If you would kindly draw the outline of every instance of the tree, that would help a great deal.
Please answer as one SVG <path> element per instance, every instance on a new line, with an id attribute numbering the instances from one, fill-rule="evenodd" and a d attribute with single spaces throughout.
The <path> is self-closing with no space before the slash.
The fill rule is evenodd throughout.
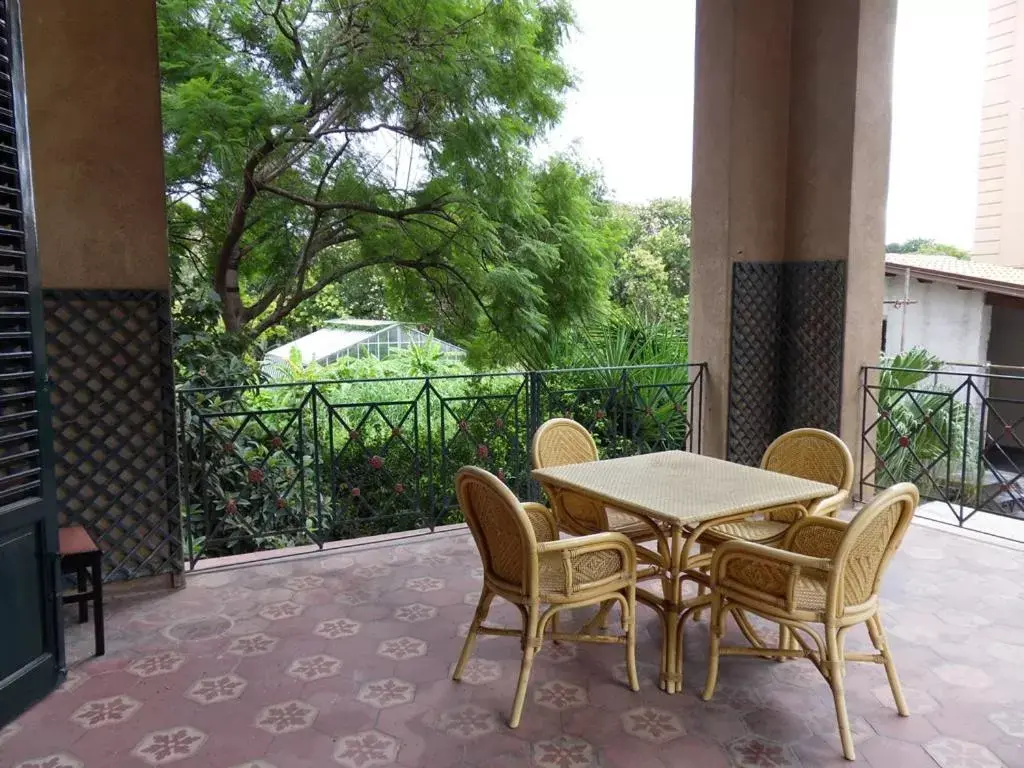
<path id="1" fill-rule="evenodd" d="M 952 245 L 939 243 L 932 239 L 918 238 L 912 238 L 902 242 L 887 243 L 886 248 L 887 253 L 895 253 L 910 254 L 914 253 L 925 254 L 938 254 L 951 256 L 958 259 L 965 260 L 970 258 L 970 252 Z"/>
<path id="2" fill-rule="evenodd" d="M 691 217 L 689 201 L 679 198 L 657 199 L 643 206 L 621 208 L 619 213 L 626 231 L 625 247 L 616 260 L 615 275 L 612 286 L 612 301 L 624 309 L 632 308 L 651 321 L 665 321 L 678 323 L 685 319 L 689 295 Z"/>
<path id="3" fill-rule="evenodd" d="M 383 281 L 384 287 L 369 298 L 400 303 L 413 314 L 438 316 L 462 331 L 482 327 L 535 336 L 564 321 L 588 315 L 608 292 L 599 185 L 572 160 L 558 157 L 542 168 L 530 167 L 528 145 L 558 119 L 571 78 L 559 59 L 559 48 L 573 18 L 565 0 L 158 0 L 170 230 L 173 256 L 207 277 L 219 301 L 224 328 L 253 338 L 280 324 L 311 299 L 359 281 Z"/>

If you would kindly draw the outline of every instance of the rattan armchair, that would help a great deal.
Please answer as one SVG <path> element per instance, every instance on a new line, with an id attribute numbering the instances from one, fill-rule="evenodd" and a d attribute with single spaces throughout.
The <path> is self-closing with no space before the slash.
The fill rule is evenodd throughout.
<path id="1" fill-rule="evenodd" d="M 545 488 L 560 527 L 563 531 L 575 535 L 584 535 L 607 531 L 622 533 L 638 544 L 655 540 L 658 536 L 657 530 L 649 521 L 625 511 L 611 509 L 580 494 Z M 535 433 L 531 448 L 531 459 L 534 470 L 594 461 L 599 459 L 597 447 L 592 435 L 584 426 L 569 418 L 553 418 L 542 424 Z"/>
<path id="2" fill-rule="evenodd" d="M 813 428 L 800 428 L 785 433 L 772 442 L 764 452 L 759 466 L 763 469 L 836 486 L 840 490 L 831 496 L 820 500 L 808 509 L 798 504 L 757 511 L 754 515 L 747 513 L 730 518 L 722 518 L 704 532 L 700 539 L 702 545 L 712 547 L 728 541 L 739 540 L 770 544 L 780 542 L 793 522 L 807 515 L 834 516 L 848 500 L 854 479 L 853 457 L 848 447 L 839 437 L 827 431 Z"/>
<path id="3" fill-rule="evenodd" d="M 512 729 L 519 725 L 533 662 L 541 647 L 549 622 L 553 639 L 625 644 L 629 687 L 639 691 L 635 661 L 636 629 L 636 556 L 634 546 L 625 535 L 609 532 L 561 540 L 553 514 L 543 505 L 534 503 L 522 504 L 498 478 L 481 468 L 465 467 L 457 474 L 456 487 L 459 502 L 480 553 L 484 571 L 484 582 L 477 608 L 452 677 L 459 681 L 479 633 L 520 636 L 523 655 L 510 721 Z M 621 607 L 622 634 L 557 633 L 555 618 L 559 611 L 607 602 L 616 601 Z M 524 617 L 521 630 L 484 626 L 491 604 L 496 595 L 516 605 Z"/>
<path id="4" fill-rule="evenodd" d="M 917 488 L 910 483 L 901 483 L 882 492 L 848 523 L 827 517 L 804 517 L 791 525 L 780 549 L 749 542 L 727 542 L 716 549 L 711 566 L 711 598 L 710 657 L 704 700 L 710 699 L 716 686 L 720 655 L 731 655 L 809 658 L 832 688 L 844 756 L 853 761 L 855 754 L 846 708 L 843 682 L 846 661 L 872 662 L 884 665 L 899 715 L 908 717 L 909 713 L 881 622 L 879 607 L 879 584 L 891 558 L 901 542 L 920 500 Z M 737 612 L 751 612 L 788 628 L 798 647 L 725 647 L 721 645 L 726 617 Z M 864 622 L 877 653 L 851 653 L 843 650 L 847 630 Z M 824 625 L 821 633 L 811 624 Z"/>

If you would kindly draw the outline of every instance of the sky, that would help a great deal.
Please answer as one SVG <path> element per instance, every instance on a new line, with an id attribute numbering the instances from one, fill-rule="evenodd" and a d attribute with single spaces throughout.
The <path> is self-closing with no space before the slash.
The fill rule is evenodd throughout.
<path id="1" fill-rule="evenodd" d="M 574 147 L 587 162 L 601 169 L 613 197 L 624 202 L 643 202 L 654 198 L 691 195 L 695 0 L 574 0 L 579 28 L 565 48 L 564 58 L 578 79 L 578 89 L 569 96 L 563 120 L 538 150 L 541 155 Z M 973 237 L 987 0 L 900 0 L 894 73 L 893 129 L 886 241 L 925 237 L 970 249 Z"/>

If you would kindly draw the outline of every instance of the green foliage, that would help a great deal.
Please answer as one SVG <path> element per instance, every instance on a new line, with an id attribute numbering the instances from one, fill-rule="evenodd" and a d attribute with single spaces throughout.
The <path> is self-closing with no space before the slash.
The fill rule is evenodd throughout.
<path id="1" fill-rule="evenodd" d="M 665 321 L 684 324 L 687 318 L 690 268 L 690 238 L 692 223 L 689 201 L 678 198 L 656 200 L 644 206 L 621 208 L 619 213 L 626 235 L 624 250 L 617 257 L 615 267 L 616 275 L 612 285 L 612 300 L 620 307 L 638 312 L 649 321 Z"/>
<path id="2" fill-rule="evenodd" d="M 944 481 L 948 473 L 954 486 L 942 489 L 943 494 L 957 496 L 965 485 L 971 485 L 971 478 L 960 478 L 965 457 L 968 469 L 973 472 L 979 447 L 976 441 L 966 440 L 967 434 L 977 434 L 968 427 L 975 418 L 965 403 L 954 395 L 951 389 L 936 382 L 933 374 L 942 370 L 942 361 L 921 348 L 915 348 L 883 360 L 879 378 L 879 421 L 875 432 L 876 450 L 882 461 L 876 463 L 876 482 L 879 487 L 887 487 L 895 483 L 907 481 L 917 483 L 923 494 L 934 496 L 938 489 L 929 476 Z"/>
<path id="3" fill-rule="evenodd" d="M 951 256 L 958 259 L 965 260 L 971 259 L 968 251 L 949 244 L 939 243 L 932 239 L 920 238 L 912 238 L 903 242 L 887 243 L 886 248 L 887 253 L 917 254 L 937 254 Z"/>
<path id="4" fill-rule="evenodd" d="M 617 232 L 597 178 L 572 158 L 557 156 L 539 168 L 531 165 L 529 146 L 557 120 L 572 79 L 560 59 L 560 46 L 573 20 L 567 0 L 366 0 L 158 0 L 169 225 L 176 275 L 189 270 L 197 279 L 177 282 L 176 291 L 216 295 L 222 327 L 241 336 L 240 346 L 266 333 L 273 342 L 303 333 L 338 315 L 393 317 L 428 324 L 457 341 L 479 339 L 472 351 L 480 361 L 511 360 L 519 343 L 551 335 L 603 312 Z"/>

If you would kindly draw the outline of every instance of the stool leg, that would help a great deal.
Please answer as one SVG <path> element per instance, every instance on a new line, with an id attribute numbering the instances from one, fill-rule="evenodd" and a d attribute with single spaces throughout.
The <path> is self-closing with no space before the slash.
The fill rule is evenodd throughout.
<path id="1" fill-rule="evenodd" d="M 97 551 L 92 567 L 92 581 L 94 600 L 94 623 L 96 655 L 102 657 L 105 653 L 104 616 L 103 611 L 103 589 L 102 566 L 102 554 Z"/>
<path id="2" fill-rule="evenodd" d="M 77 568 L 77 590 L 80 595 L 84 595 L 88 590 L 86 569 L 85 565 Z M 79 624 L 88 622 L 88 601 L 81 598 L 78 602 Z"/>

